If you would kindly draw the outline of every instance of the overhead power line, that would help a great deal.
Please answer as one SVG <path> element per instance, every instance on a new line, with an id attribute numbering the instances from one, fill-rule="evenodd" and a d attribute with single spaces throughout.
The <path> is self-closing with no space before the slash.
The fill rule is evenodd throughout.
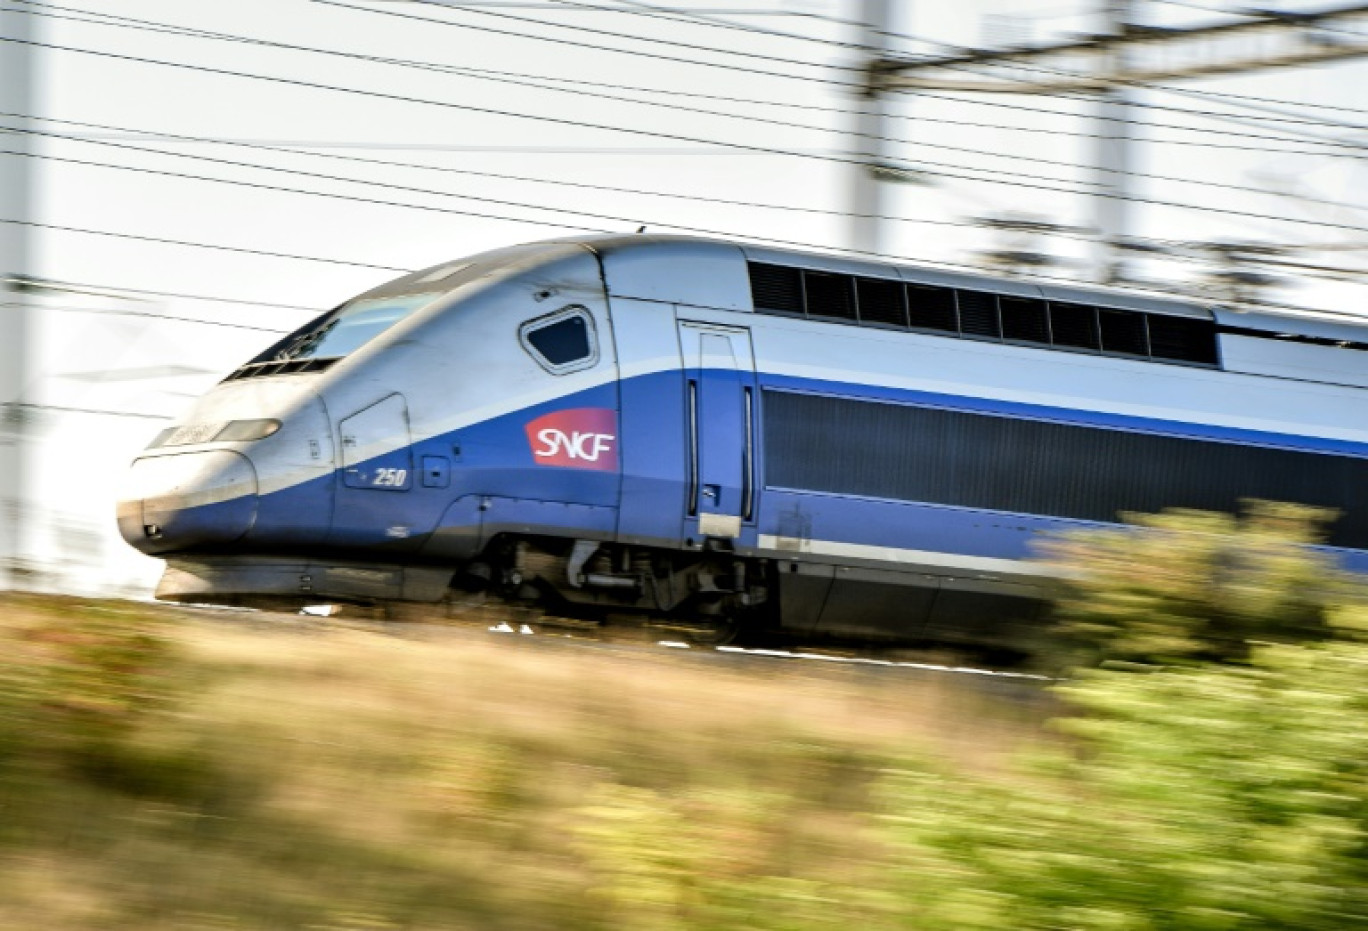
<path id="1" fill-rule="evenodd" d="M 36 0 L 10 0 L 10 2 L 22 4 L 29 7 L 39 7 L 51 10 L 64 10 L 101 18 L 84 21 L 115 25 L 119 23 L 141 24 L 145 28 L 163 31 L 174 34 L 245 41 L 260 45 L 313 51 L 329 54 L 344 55 L 358 59 L 437 68 L 455 73 L 477 73 L 483 70 L 461 66 L 450 66 L 394 59 L 299 46 L 292 46 L 287 44 L 195 29 L 122 16 L 117 16 L 99 11 L 57 5 Z M 1209 100 L 1223 100 L 1254 101 L 1270 104 L 1357 113 L 1362 114 L 1368 111 L 1353 108 L 1335 107 L 1321 104 L 1287 101 L 1236 94 L 1209 92 L 1199 92 L 1152 83 L 1143 85 L 1154 89 L 1187 94 Z M 676 91 L 672 89 L 659 89 L 635 87 L 628 85 L 613 85 L 619 89 L 638 91 L 648 93 L 664 93 L 679 96 L 689 96 L 747 103 L 755 105 L 784 105 L 769 101 L 739 98 L 731 98 L 721 95 L 707 95 Z M 593 86 L 593 82 L 571 79 L 503 72 L 510 76 L 544 80 L 553 80 L 583 86 Z M 399 15 L 408 18 L 415 18 L 410 14 L 400 14 L 389 11 L 336 3 L 332 0 L 313 0 L 313 2 L 327 3 L 331 5 L 342 6 L 362 12 L 377 12 L 387 15 Z M 422 21 L 450 26 L 455 28 L 480 30 L 486 27 L 442 19 L 433 19 L 425 17 L 416 17 Z M 902 33 L 889 32 L 890 35 L 910 41 L 932 44 L 940 44 L 926 38 Z M 835 40 L 813 40 L 832 43 L 841 47 L 859 49 L 868 47 L 859 43 L 839 42 Z M 1011 108 L 1031 112 L 1061 114 L 1057 111 L 1018 106 Z M 1057 69 L 1047 69 L 1032 65 L 1031 69 L 1044 73 L 1067 74 Z M 1281 116 L 1276 118 L 1268 117 L 1260 117 L 1257 119 L 1280 121 L 1297 121 L 1294 117 Z M 1154 108 L 1174 112 L 1198 112 L 1169 107 L 1156 107 L 1149 105 Z M 721 66 L 716 63 L 703 62 L 696 60 L 686 60 L 685 63 L 715 66 Z M 620 8 L 594 7 L 606 11 L 612 9 L 625 13 L 631 13 L 635 11 Z M 802 76 L 776 74 L 773 76 L 811 80 Z M 1203 131 L 1194 127 L 1173 126 L 1172 128 L 1193 131 Z M 688 14 L 678 11 L 678 15 L 686 15 L 691 19 L 705 19 L 695 14 Z M 757 31 L 752 27 L 736 26 L 732 24 L 735 28 L 751 32 Z M 775 33 L 779 35 L 794 38 L 809 38 L 786 33 Z M 809 103 L 786 105 L 796 107 L 811 108 Z M 836 22 L 849 22 L 829 17 L 817 17 Z M 1017 127 L 996 127 L 1025 130 L 1029 128 Z M 543 38 L 518 34 L 523 38 Z M 752 53 L 736 52 L 736 54 L 752 55 Z M 32 12 L 28 11 L 15 10 L 15 12 Z M 573 45 L 578 44 L 573 42 L 564 42 Z M 831 112 L 845 112 L 837 109 Z M 652 39 L 646 41 L 665 41 Z M 1148 123 L 1145 125 L 1164 125 Z M 485 72 L 490 77 L 493 73 Z M 841 85 L 853 87 L 858 85 Z M 584 46 L 589 49 L 595 46 Z M 572 0 L 564 0 L 567 4 Z M 791 59 L 780 59 L 786 61 Z"/>
<path id="2" fill-rule="evenodd" d="M 31 411 L 42 411 L 62 413 L 77 413 L 93 415 L 125 417 L 156 420 L 170 420 L 175 419 L 170 415 L 126 411 L 45 404 L 14 402 L 1 405 Z"/>
<path id="3" fill-rule="evenodd" d="M 405 192 L 462 199 L 629 225 L 640 222 L 642 217 L 605 214 L 577 208 L 563 208 L 479 195 L 459 194 L 438 190 L 259 164 L 179 152 L 172 152 L 98 140 L 75 139 L 80 142 L 129 150 L 141 153 L 191 159 L 230 166 L 269 171 L 323 180 L 360 184 Z M 306 190 L 246 181 L 188 174 L 142 167 L 90 161 L 51 155 L 0 150 L 0 154 L 10 154 L 63 161 L 100 167 L 291 193 L 433 212 L 464 215 L 512 222 L 541 222 L 489 212 L 383 200 L 378 198 Z M 1127 195 L 1123 200 L 1241 217 L 1360 232 L 1368 231 L 1356 225 L 1288 217 Z M 710 236 L 736 236 L 734 232 L 692 226 L 657 220 L 654 225 Z M 57 134 L 26 130 L 37 135 L 67 138 Z M 1062 193 L 1084 193 L 1062 188 L 1046 188 Z M 999 179 L 996 183 L 1038 187 Z M 582 225 L 562 226 L 567 229 L 584 230 Z"/>
<path id="4" fill-rule="evenodd" d="M 651 18 L 673 23 L 685 22 L 694 25 L 717 28 L 745 34 L 799 41 L 847 50 L 868 51 L 868 47 L 860 43 L 794 33 L 726 21 L 718 18 L 717 11 L 704 11 L 662 8 L 629 0 L 621 0 L 623 6 L 609 6 L 580 2 L 576 0 L 559 0 L 552 8 L 560 10 L 574 10 L 590 12 L 610 12 Z M 827 22 L 835 23 L 839 20 L 822 18 Z"/>
<path id="5" fill-rule="evenodd" d="M 103 163 L 61 159 L 95 166 L 135 171 L 186 178 L 193 180 L 207 181 L 301 194 L 373 203 L 404 208 L 431 210 L 439 212 L 455 212 L 459 213 L 463 211 L 450 211 L 443 208 L 422 206 L 393 202 L 379 201 L 372 198 L 359 198 L 347 195 L 342 195 L 265 185 L 202 176 L 186 175 L 178 173 Z M 808 249 L 821 249 L 819 245 L 810 242 L 770 237 L 754 237 L 732 231 L 709 229 L 665 222 L 655 224 L 663 227 L 702 235 L 731 238 L 751 239 L 755 241 L 781 246 Z M 118 235 L 123 238 L 144 239 L 150 238 L 123 234 L 113 234 L 101 231 L 49 226 L 48 228 L 94 233 L 98 235 Z M 195 245 L 207 248 L 216 248 L 231 251 L 255 251 L 180 241 L 152 239 L 157 242 L 169 242 L 182 245 Z M 859 255 L 884 259 L 903 260 L 899 257 L 883 253 L 866 252 L 852 249 L 843 251 Z M 1311 223 L 1315 225 L 1359 230 L 1361 228 L 1313 221 L 1288 221 Z M 308 258 L 297 256 L 284 255 L 277 253 L 257 253 L 287 258 Z M 336 261 L 323 259 L 307 259 L 313 261 Z M 402 271 L 404 269 L 386 268 L 392 271 Z M 18 154 L 4 152 L 0 149 L 0 154 Z M 602 230 L 592 230 L 589 232 L 607 232 Z M 361 264 L 359 263 L 335 263 L 339 264 Z M 45 224 L 31 224 L 39 227 Z M 383 268 L 383 266 L 364 266 Z M 266 167 L 266 166 L 250 166 L 246 167 Z M 181 153 L 165 153 L 174 155 Z M 957 263 L 946 263 L 953 265 Z"/>
<path id="6" fill-rule="evenodd" d="M 531 115 L 426 98 L 422 98 L 231 70 L 45 43 L 30 43 L 38 46 L 115 59 L 268 82 L 448 108 L 519 117 L 565 125 L 616 131 L 693 143 L 711 144 L 740 151 L 790 156 L 844 164 L 861 164 L 858 160 L 848 157 L 792 151 L 733 142 L 572 120 L 566 118 Z M 1086 193 L 1082 190 L 1050 184 L 1036 184 L 1033 180 L 1061 181 L 1057 179 L 1016 173 L 1011 179 L 1000 173 L 991 177 L 981 177 L 964 173 L 964 168 L 916 159 L 908 167 L 930 166 L 939 176 L 982 183 L 988 183 L 1050 191 L 1056 193 Z M 1124 201 L 1197 210 L 1225 215 L 1363 232 L 1360 227 L 1190 204 L 1145 197 L 1125 196 Z M 613 222 L 632 222 L 632 218 L 615 218 Z M 1 36 L 0 41 L 12 42 L 19 41 Z"/>
<path id="7" fill-rule="evenodd" d="M 467 24 L 454 22 L 443 19 L 434 20 L 427 17 L 415 17 L 411 14 L 398 13 L 394 11 L 360 7 L 334 0 L 309 0 L 311 2 L 357 10 L 418 19 L 429 22 L 434 22 L 459 28 L 466 28 Z M 1248 134 L 1233 134 L 1253 139 L 1290 142 L 1305 141 L 1294 137 L 1280 139 L 1275 136 Z M 1359 145 L 1331 140 L 1317 140 L 1319 144 L 1356 150 L 1360 149 Z M 1167 128 L 1201 133 L 1201 129 L 1178 126 L 1171 126 Z M 852 85 L 846 84 L 847 89 L 863 90 L 863 85 Z M 422 0 L 410 0 L 420 5 L 435 5 Z M 1143 125 L 1156 125 L 1146 121 L 1136 121 Z M 829 83 L 841 83 L 839 82 L 825 82 Z"/>
<path id="8" fill-rule="evenodd" d="M 807 75 L 779 72 L 741 65 L 692 59 L 633 49 L 624 49 L 550 36 L 537 35 L 522 31 L 458 22 L 408 13 L 397 10 L 358 6 L 333 0 L 308 0 L 312 3 L 374 15 L 393 17 L 413 21 L 515 37 L 521 39 L 583 48 L 700 67 L 717 68 L 743 73 L 842 87 L 855 92 L 863 86 L 855 81 L 844 81 Z M 467 12 L 496 16 L 535 24 L 580 31 L 593 31 L 567 25 L 563 26 L 531 18 L 489 13 L 485 11 L 469 10 Z M 793 63 L 791 59 L 784 59 L 789 64 Z M 747 55 L 739 52 L 731 54 Z"/>
<path id="9" fill-rule="evenodd" d="M 584 96 L 583 87 L 597 88 L 596 98 L 727 118 L 824 133 L 841 132 L 834 128 L 704 108 L 682 106 L 676 98 L 681 96 L 758 106 L 775 106 L 845 115 L 864 112 L 812 104 L 794 104 L 720 95 L 676 94 L 671 90 L 604 83 L 393 58 L 271 41 L 253 37 L 181 27 L 159 22 L 109 14 L 29 0 L 9 0 L 45 10 L 13 10 L 37 15 L 121 28 L 146 30 L 173 35 L 247 44 L 430 71 Z M 1098 139 L 1099 134 L 1057 128 L 1025 127 L 941 118 L 890 114 L 891 118 L 920 123 L 929 122 L 1023 132 L 1033 132 Z M 1338 156 L 1342 153 L 1319 153 L 1308 150 L 1276 149 L 1183 139 L 1150 140 L 1156 144 L 1192 146 L 1273 153 Z M 1003 158 L 1000 153 L 924 140 L 879 136 L 878 140 Z M 1188 133 L 1212 134 L 1210 129 L 1144 120 L 1125 120 L 1129 124 L 1151 128 L 1166 128 Z M 1222 137 L 1287 142 L 1305 141 L 1305 137 L 1225 132 Z M 1361 146 L 1312 136 L 1311 142 L 1347 149 L 1342 157 L 1361 157 Z M 1018 105 L 1007 107 L 1015 111 L 1056 116 L 1071 116 L 1063 111 Z M 671 96 L 667 101 L 643 100 L 605 91 L 624 91 Z M 101 17 L 94 20 L 45 11 L 59 10 Z M 1195 111 L 1149 105 L 1156 109 L 1189 114 Z M 1069 164 L 1026 156 L 1025 160 L 1053 164 Z M 922 97 L 945 100 L 955 99 L 935 94 L 921 94 Z M 1060 99 L 1072 100 L 1076 98 L 1060 94 Z M 1149 176 L 1161 180 L 1171 180 L 1162 176 Z"/>
<path id="10" fill-rule="evenodd" d="M 360 262 L 269 251 L 187 240 L 157 237 L 129 233 L 20 220 L 0 217 L 1 223 L 66 232 L 147 242 L 266 257 L 395 272 L 409 272 L 411 269 Z"/>
<path id="11" fill-rule="evenodd" d="M 844 211 L 784 204 L 778 204 L 569 181 L 541 176 L 522 175 L 319 152 L 276 145 L 180 135 L 46 117 L 26 116 L 29 120 L 121 132 L 159 140 L 219 145 L 387 168 L 401 168 L 447 174 L 631 195 L 786 212 L 845 217 L 850 215 Z M 33 130 L 22 131 L 64 140 L 96 144 L 106 144 L 152 154 L 207 160 L 206 156 L 123 145 L 114 141 L 88 138 L 69 134 L 43 133 Z M 952 226 L 971 226 L 964 222 L 912 218 L 888 215 L 880 218 L 900 222 Z M 372 184 L 370 180 L 337 176 L 324 177 L 360 184 Z M 281 168 L 245 163 L 233 163 L 266 170 L 289 170 Z M 521 207 L 538 208 L 538 204 L 518 202 Z M 24 115 L 0 113 L 0 116 L 20 117 Z M 629 222 L 637 222 L 641 217 L 635 217 Z M 424 189 L 411 189 L 425 194 Z"/>
<path id="12" fill-rule="evenodd" d="M 768 149 L 763 147 L 745 146 L 720 140 L 700 139 L 689 137 L 671 136 L 666 137 L 707 144 L 718 145 L 726 147 L 742 148 L 754 151 L 763 151 L 779 154 L 796 154 L 805 157 L 813 157 L 807 153 L 794 153 L 790 151 Z M 966 147 L 931 142 L 923 143 L 914 143 L 908 140 L 902 140 L 889 138 L 885 141 L 900 142 L 910 144 L 920 144 L 928 146 L 990 157 L 1004 157 L 999 153 Z M 945 169 L 941 173 L 949 177 L 955 177 L 963 180 L 995 182 L 994 178 L 977 178 L 954 173 L 957 168 L 962 170 L 962 166 L 941 164 L 919 160 L 919 165 L 939 169 Z M 1059 182 L 1065 179 L 1019 172 L 1011 172 L 1012 176 L 1029 180 Z M 762 118 L 752 118 L 752 122 L 757 120 L 804 129 L 819 130 L 823 128 L 808 125 L 769 120 Z M 207 37 L 226 39 L 232 41 L 257 41 L 246 37 L 203 33 Z M 605 126 L 598 124 L 573 123 L 573 125 L 591 126 L 595 128 L 603 128 L 627 132 L 640 132 L 631 128 Z M 300 83 L 283 79 L 262 75 L 251 75 L 235 72 L 228 72 L 238 76 L 251 77 L 264 80 L 284 81 L 288 83 Z M 1137 174 L 1138 176 L 1170 181 L 1187 182 L 1190 179 L 1174 178 L 1170 176 Z M 1030 159 L 1038 162 L 1072 168 L 1072 164 L 1050 159 Z M 1227 186 L 1233 189 L 1249 191 L 1254 190 L 1245 186 L 1233 185 L 1225 185 L 1219 182 L 1207 184 L 1210 186 Z M 193 67 L 198 68 L 200 66 L 186 66 L 179 63 L 149 60 L 151 63 L 167 65 L 175 67 Z M 546 119 L 535 115 L 523 114 L 511 114 L 505 111 L 495 111 L 505 115 L 517 115 L 532 119 Z M 299 50 L 328 53 L 328 50 L 294 46 Z M 740 115 L 721 113 L 714 111 L 702 111 L 735 118 L 746 118 Z M 114 54 L 88 50 L 78 50 L 93 54 Z M 424 101 L 438 105 L 450 105 L 440 101 Z M 409 62 L 395 62 L 391 60 L 385 60 L 389 63 L 416 64 Z M 329 89 L 346 90 L 356 92 L 351 89 L 330 87 Z M 225 73 L 218 69 L 204 69 L 220 73 Z M 465 108 L 479 110 L 480 108 L 467 107 Z"/>
<path id="13" fill-rule="evenodd" d="M 543 19 L 481 9 L 430 3 L 425 0 L 408 0 L 414 6 L 436 7 L 455 13 L 497 18 L 502 20 L 570 32 L 613 38 L 698 52 L 738 56 L 749 59 L 841 71 L 859 75 L 863 69 L 853 66 L 795 61 L 793 57 L 772 56 L 749 51 L 721 49 L 714 46 L 619 32 L 574 24 L 558 23 Z M 390 10 L 362 7 L 334 0 L 309 0 L 325 5 L 365 12 L 383 13 L 433 23 L 441 23 L 464 28 L 470 24 L 439 18 L 422 17 Z M 647 54 L 634 49 L 618 49 L 578 43 L 594 49 L 635 55 Z M 514 33 L 520 38 L 562 41 L 551 37 L 533 35 L 525 32 Z M 698 60 L 682 60 L 692 65 L 709 64 Z M 473 27 L 489 32 L 485 27 Z M 680 59 L 667 58 L 676 62 Z"/>
<path id="14" fill-rule="evenodd" d="M 293 149 L 200 137 L 159 133 L 132 128 L 43 117 L 28 117 L 52 123 L 141 134 L 170 140 L 231 146 L 285 154 L 301 155 L 375 166 L 404 168 L 566 187 L 676 199 L 692 202 L 714 203 L 746 207 L 849 217 L 847 212 L 787 205 L 761 203 L 565 181 L 543 177 L 525 176 L 324 153 L 312 153 Z M 978 223 L 886 216 L 881 218 L 895 221 L 957 227 L 976 227 Z M 223 162 L 202 156 L 110 143 L 118 147 L 144 153 Z M 240 162 L 224 162 L 232 165 L 297 173 L 290 169 Z M 136 292 L 204 300 L 224 300 L 205 296 L 142 291 Z M 325 175 L 310 174 L 314 177 L 364 184 L 371 183 L 362 179 Z M 101 141 L 47 132 L 46 137 L 94 143 Z M 1180 245 L 1179 241 L 1144 240 L 1172 247 Z M 315 312 L 319 309 L 287 305 L 270 305 Z M 1188 257 L 1169 256 L 1176 261 L 1199 261 Z M 256 306 L 269 306 L 256 301 L 233 301 Z M 1075 238 L 1084 238 L 1084 234 L 1059 234 Z M 541 205 L 518 202 L 522 206 L 533 208 Z M 409 206 L 401 202 L 386 202 L 399 207 Z M 427 194 L 427 189 L 404 189 Z M 0 116 L 20 116 L 1 112 Z"/>
<path id="15" fill-rule="evenodd" d="M 53 311 L 67 313 L 80 313 L 101 316 L 111 316 L 144 318 L 209 326 L 274 334 L 284 334 L 293 332 L 293 328 L 264 327 L 232 321 L 224 321 L 160 313 L 152 311 L 102 307 L 98 308 L 87 308 L 67 306 L 45 306 L 41 308 L 44 313 Z M 0 307 L 10 307 L 15 305 L 0 302 Z"/>
<path id="16" fill-rule="evenodd" d="M 64 280 L 59 281 L 39 278 L 0 279 L 0 285 L 8 284 L 21 290 L 28 288 L 37 291 L 54 290 L 63 292 L 82 293 L 100 297 L 113 297 L 130 300 L 142 300 L 146 297 L 165 297 L 223 304 L 236 304 L 262 308 L 306 311 L 316 314 L 321 312 L 321 308 L 299 305 L 179 292 L 160 291 Z"/>

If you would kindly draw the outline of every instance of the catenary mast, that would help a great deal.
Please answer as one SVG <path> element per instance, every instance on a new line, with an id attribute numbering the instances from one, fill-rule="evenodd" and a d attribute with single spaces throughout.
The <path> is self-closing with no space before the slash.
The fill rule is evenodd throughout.
<path id="1" fill-rule="evenodd" d="M 29 372 L 32 316 L 24 284 L 33 274 L 33 249 L 30 231 L 33 197 L 33 159 L 26 155 L 32 148 L 27 116 L 33 113 L 35 94 L 33 75 L 33 16 L 18 12 L 0 11 L 0 36 L 11 41 L 0 42 L 0 129 L 4 134 L 4 149 L 16 154 L 0 154 L 0 222 L 0 246 L 0 587 L 11 588 L 21 583 L 25 563 L 28 502 L 27 474 L 31 447 L 28 426 L 32 409 L 24 405 L 31 377 Z"/>
<path id="2" fill-rule="evenodd" d="M 1102 0 L 1097 8 L 1104 21 L 1098 34 L 1049 45 L 1003 49 L 973 49 L 942 56 L 907 58 L 880 55 L 881 45 L 866 54 L 867 98 L 876 101 L 893 93 L 935 92 L 961 94 L 1010 95 L 1085 93 L 1095 95 L 1098 144 L 1091 169 L 1094 186 L 1093 224 L 1098 231 L 1092 277 L 1105 283 L 1123 283 L 1130 171 L 1127 92 L 1148 82 L 1179 81 L 1352 59 L 1368 54 L 1368 3 L 1355 3 L 1310 11 L 1242 10 L 1236 20 L 1183 28 L 1147 28 L 1133 23 L 1134 0 Z M 889 31 L 888 6 L 865 0 L 865 36 Z M 859 131 L 886 137 L 879 116 Z M 853 248 L 864 248 L 860 240 L 877 241 L 877 233 L 862 232 L 853 240 Z M 869 144 L 856 136 L 852 151 L 858 161 Z M 855 213 L 865 212 L 858 196 L 853 205 Z"/>

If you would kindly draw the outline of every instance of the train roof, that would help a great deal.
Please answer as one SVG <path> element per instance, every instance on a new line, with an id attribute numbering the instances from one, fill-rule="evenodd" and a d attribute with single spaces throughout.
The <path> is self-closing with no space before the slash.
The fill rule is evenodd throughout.
<path id="1" fill-rule="evenodd" d="M 852 276 L 894 278 L 915 283 L 976 290 L 1049 300 L 1212 320 L 1223 327 L 1358 343 L 1368 342 L 1368 317 L 1361 321 L 1308 312 L 1304 314 L 1240 310 L 1209 301 L 1160 297 L 1114 288 L 1067 284 L 953 271 L 909 263 L 878 262 L 837 255 L 670 234 L 611 234 L 547 241 L 559 243 L 574 242 L 601 254 L 649 251 L 654 253 L 676 251 L 682 256 L 739 254 L 750 262 L 790 266 Z"/>

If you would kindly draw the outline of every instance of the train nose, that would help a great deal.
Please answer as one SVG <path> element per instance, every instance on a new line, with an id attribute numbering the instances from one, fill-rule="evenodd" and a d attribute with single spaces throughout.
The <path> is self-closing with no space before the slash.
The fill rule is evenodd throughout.
<path id="1" fill-rule="evenodd" d="M 128 481 L 128 488 L 116 508 L 121 535 L 130 545 L 148 554 L 214 547 L 229 544 L 245 535 L 256 520 L 258 485 L 255 469 L 248 457 L 228 449 L 143 457 L 134 462 Z"/>

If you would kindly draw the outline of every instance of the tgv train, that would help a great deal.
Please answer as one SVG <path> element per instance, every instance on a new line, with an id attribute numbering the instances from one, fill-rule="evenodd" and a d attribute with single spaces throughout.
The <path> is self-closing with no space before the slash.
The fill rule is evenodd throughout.
<path id="1" fill-rule="evenodd" d="M 1181 507 L 1234 511 L 1243 497 L 1295 501 L 1339 509 L 1329 544 L 1351 568 L 1368 569 L 1368 327 L 706 241 L 642 235 L 559 240 L 502 249 L 411 274 L 358 296 L 295 332 L 227 376 L 132 464 L 131 489 L 118 507 L 122 536 L 137 549 L 166 559 L 159 598 L 231 603 L 439 601 L 476 588 L 514 599 L 550 599 L 560 611 L 639 613 L 725 627 L 745 622 L 799 637 L 822 634 L 934 641 L 1009 642 L 1035 624 L 1043 570 L 1028 557 L 1042 534 L 1118 521 L 1118 514 Z"/>

